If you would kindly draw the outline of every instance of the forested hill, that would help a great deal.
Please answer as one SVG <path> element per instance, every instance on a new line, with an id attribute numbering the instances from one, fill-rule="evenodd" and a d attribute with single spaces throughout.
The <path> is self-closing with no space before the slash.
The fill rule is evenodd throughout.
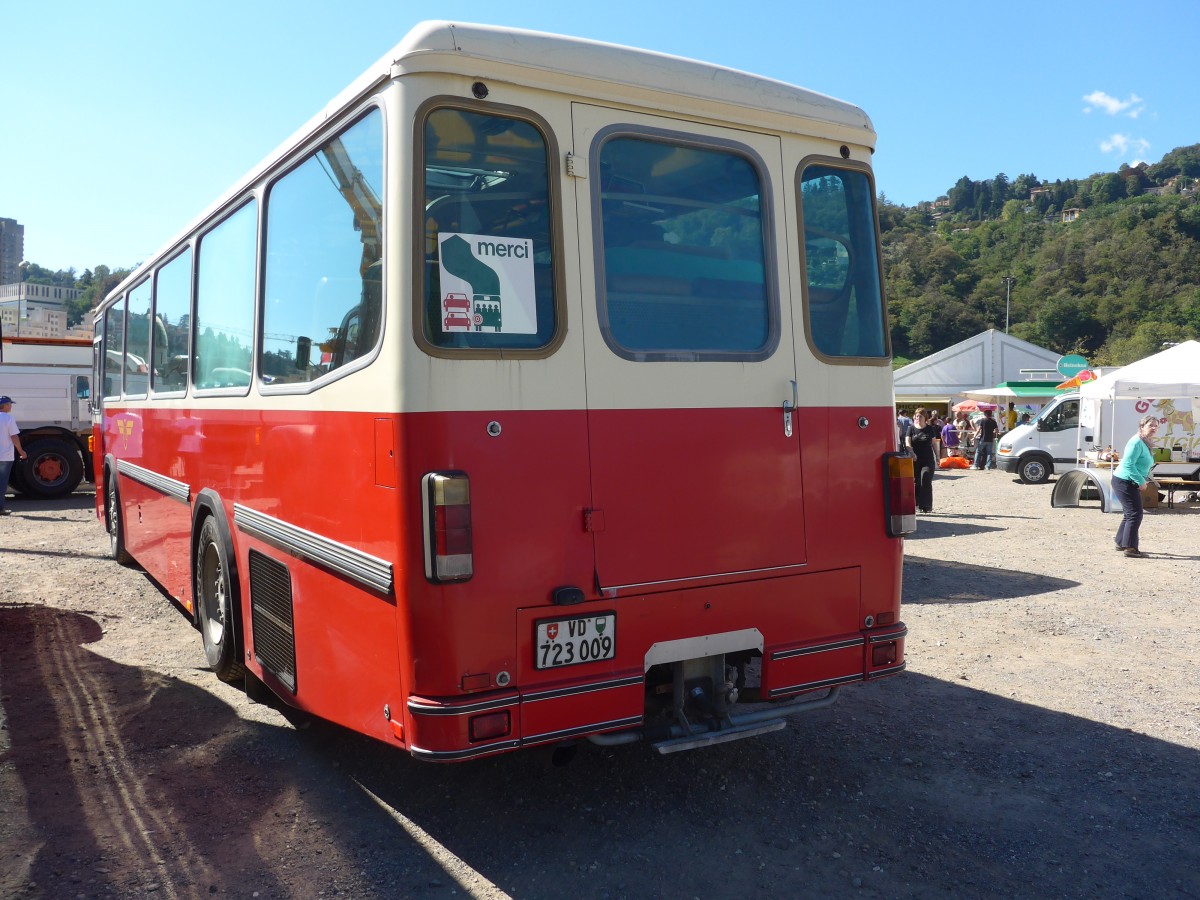
<path id="1" fill-rule="evenodd" d="M 1200 144 L 1176 149 L 1155 164 L 1129 167 L 1079 180 L 1044 182 L 1029 174 L 1010 181 L 1004 174 L 983 182 L 962 178 L 938 202 L 899 207 L 880 197 L 883 256 L 894 354 L 902 361 L 920 358 L 991 328 L 1005 329 L 1006 277 L 1011 277 L 1010 334 L 1061 353 L 1081 353 L 1096 365 L 1122 365 L 1160 350 L 1164 343 L 1200 338 Z"/>

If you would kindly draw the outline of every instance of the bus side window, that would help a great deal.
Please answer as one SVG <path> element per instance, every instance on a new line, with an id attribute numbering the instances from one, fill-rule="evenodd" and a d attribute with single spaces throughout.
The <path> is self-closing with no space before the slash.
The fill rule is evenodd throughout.
<path id="1" fill-rule="evenodd" d="M 380 336 L 383 299 L 382 294 L 383 153 L 382 114 L 374 108 L 274 183 L 269 192 L 266 206 L 267 230 L 262 348 L 259 363 L 260 376 L 264 384 L 280 385 L 309 383 L 371 352 Z M 355 324 L 353 336 L 347 333 L 350 318 Z"/>
<path id="2" fill-rule="evenodd" d="M 197 260 L 195 335 L 191 364 L 192 376 L 197 389 L 242 388 L 249 384 L 252 347 L 257 229 L 256 201 L 250 200 L 203 235 L 200 239 Z"/>
<path id="3" fill-rule="evenodd" d="M 185 391 L 187 384 L 192 272 L 192 251 L 187 246 L 183 251 L 158 269 L 155 279 L 154 307 L 156 320 L 153 349 L 152 386 L 156 393 Z"/>
<path id="4" fill-rule="evenodd" d="M 103 395 L 107 398 L 120 397 L 122 390 L 122 377 L 124 362 L 125 300 L 123 299 L 104 311 L 104 345 L 105 351 Z"/>
<path id="5" fill-rule="evenodd" d="M 149 364 L 151 337 L 151 310 L 152 290 L 151 281 L 145 280 L 128 293 L 128 307 L 126 317 L 126 346 L 124 355 L 125 395 L 143 397 L 147 395 L 150 381 Z"/>

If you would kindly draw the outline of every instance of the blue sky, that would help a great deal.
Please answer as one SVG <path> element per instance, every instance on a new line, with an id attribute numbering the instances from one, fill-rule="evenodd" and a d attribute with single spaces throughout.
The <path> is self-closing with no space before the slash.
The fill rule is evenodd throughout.
<path id="1" fill-rule="evenodd" d="M 4 5 L 0 87 L 0 214 L 25 225 L 25 258 L 52 269 L 130 266 L 149 256 L 389 49 L 419 20 L 441 18 L 531 28 L 638 46 L 756 72 L 851 101 L 868 111 L 880 135 L 875 160 L 877 188 L 892 201 L 910 205 L 939 196 L 964 175 L 976 180 L 1032 173 L 1043 179 L 1079 178 L 1141 160 L 1154 162 L 1175 147 L 1200 142 L 1200 97 L 1194 61 L 1200 2 L 1010 1 L 1005 3 L 865 0 L 853 4 L 788 0 L 731 3 L 606 0 L 600 4 L 457 0 L 322 0 L 207 0 L 200 4 L 15 0 Z"/>

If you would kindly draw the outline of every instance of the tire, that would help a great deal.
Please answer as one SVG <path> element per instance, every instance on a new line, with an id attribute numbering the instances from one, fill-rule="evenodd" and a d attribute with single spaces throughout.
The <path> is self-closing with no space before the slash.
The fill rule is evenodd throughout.
<path id="1" fill-rule="evenodd" d="M 1035 455 L 1024 459 L 1018 464 L 1017 472 L 1021 481 L 1026 484 L 1041 484 L 1048 480 L 1052 472 L 1052 466 L 1043 456 Z"/>
<path id="2" fill-rule="evenodd" d="M 21 463 L 21 479 L 25 494 L 31 497 L 50 499 L 64 497 L 73 492 L 83 478 L 83 462 L 78 448 L 61 439 L 51 438 L 36 438 L 26 450 L 29 458 Z"/>
<path id="3" fill-rule="evenodd" d="M 28 488 L 24 481 L 23 470 L 23 466 L 15 463 L 10 471 L 9 484 L 9 488 L 19 495 L 24 496 L 28 493 Z"/>
<path id="4" fill-rule="evenodd" d="M 207 663 L 221 681 L 232 683 L 242 681 L 245 674 L 237 639 L 234 597 L 224 543 L 214 516 L 207 516 L 203 521 L 196 544 L 194 572 L 195 589 L 194 596 Z"/>
<path id="5" fill-rule="evenodd" d="M 132 566 L 134 562 L 132 557 L 125 548 L 122 508 L 116 482 L 116 473 L 110 471 L 106 480 L 105 491 L 105 502 L 106 524 L 110 539 L 110 554 L 115 561 L 124 566 Z"/>

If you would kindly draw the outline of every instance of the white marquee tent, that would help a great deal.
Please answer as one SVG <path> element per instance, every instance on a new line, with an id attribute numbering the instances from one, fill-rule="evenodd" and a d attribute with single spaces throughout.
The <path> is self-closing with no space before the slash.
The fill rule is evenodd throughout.
<path id="1" fill-rule="evenodd" d="M 988 392 L 990 396 L 995 396 L 994 388 L 1002 383 L 1019 381 L 1031 377 L 1054 378 L 1059 357 L 1057 353 L 993 329 L 982 333 L 894 371 L 894 387 L 897 404 L 911 406 L 922 403 L 947 404 L 973 392 Z"/>

